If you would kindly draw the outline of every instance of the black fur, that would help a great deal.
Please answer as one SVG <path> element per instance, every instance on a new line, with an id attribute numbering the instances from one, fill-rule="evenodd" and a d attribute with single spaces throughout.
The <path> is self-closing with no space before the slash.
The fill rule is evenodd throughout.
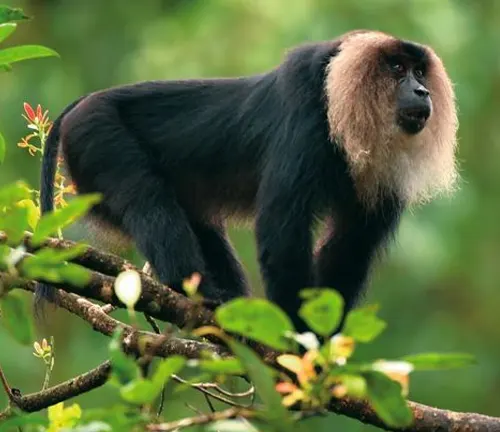
<path id="1" fill-rule="evenodd" d="M 53 200 L 54 188 L 54 181 L 56 170 L 56 163 L 58 152 L 59 135 L 60 131 L 59 129 L 64 116 L 74 108 L 83 98 L 79 98 L 67 106 L 63 112 L 54 122 L 52 128 L 45 145 L 45 150 L 43 155 L 41 171 L 41 212 L 46 213 L 52 211 L 54 206 Z M 38 316 L 42 316 L 43 306 L 45 300 L 53 301 L 55 290 L 50 286 L 44 283 L 37 283 L 35 294 L 35 310 Z"/>
<path id="2" fill-rule="evenodd" d="M 80 192 L 102 192 L 105 200 L 92 211 L 131 236 L 163 282 L 180 291 L 182 279 L 197 271 L 204 276 L 200 290 L 207 298 L 220 302 L 249 293 L 240 264 L 233 254 L 224 230 L 226 217 L 255 214 L 258 256 L 268 296 L 290 314 L 300 330 L 305 329 L 297 314 L 300 289 L 316 285 L 333 287 L 343 294 L 348 305 L 352 306 L 362 290 L 373 258 L 396 225 L 403 204 L 395 198 L 384 202 L 373 212 L 366 211 L 356 196 L 344 156 L 329 138 L 324 90 L 325 67 L 338 50 L 337 41 L 299 47 L 292 51 L 278 68 L 262 75 L 232 79 L 147 82 L 115 88 L 89 95 L 56 122 L 47 145 L 49 154 L 53 154 L 59 136 L 69 171 Z M 314 261 L 312 247 L 312 229 L 316 218 L 332 218 L 335 222 L 334 229 Z M 53 158 L 46 155 L 42 177 L 42 203 L 52 198 Z"/>

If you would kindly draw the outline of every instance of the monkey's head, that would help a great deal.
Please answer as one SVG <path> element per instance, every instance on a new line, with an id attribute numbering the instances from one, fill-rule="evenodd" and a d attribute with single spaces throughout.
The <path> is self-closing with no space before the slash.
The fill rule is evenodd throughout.
<path id="1" fill-rule="evenodd" d="M 401 200 L 409 204 L 428 200 L 439 192 L 452 190 L 457 178 L 455 155 L 458 124 L 453 87 L 440 58 L 429 46 L 399 39 L 381 32 L 363 30 L 347 33 L 341 39 L 338 54 L 332 57 L 327 69 L 325 86 L 326 90 L 328 120 L 332 140 L 343 149 L 360 196 L 369 205 L 375 204 L 384 193 L 396 193 Z"/>

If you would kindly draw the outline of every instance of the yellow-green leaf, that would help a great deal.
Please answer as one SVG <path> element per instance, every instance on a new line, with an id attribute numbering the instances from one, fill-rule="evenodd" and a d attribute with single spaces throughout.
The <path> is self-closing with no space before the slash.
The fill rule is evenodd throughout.
<path id="1" fill-rule="evenodd" d="M 19 207 L 22 207 L 27 209 L 28 213 L 28 223 L 31 229 L 35 231 L 37 224 L 40 217 L 40 210 L 34 202 L 30 199 L 20 200 L 16 205 Z"/>
<path id="2" fill-rule="evenodd" d="M 299 315 L 306 323 L 311 330 L 320 335 L 325 337 L 332 334 L 339 324 L 342 317 L 344 302 L 342 296 L 332 289 L 310 289 L 302 290 L 301 295 L 305 300 L 299 311 Z"/>
<path id="3" fill-rule="evenodd" d="M 186 360 L 184 357 L 176 355 L 163 360 L 157 368 L 151 379 L 152 380 L 140 379 L 132 380 L 120 389 L 120 394 L 125 401 L 139 405 L 152 403 L 159 395 L 164 385 L 168 381 L 172 374 L 176 373 L 185 366 Z"/>
<path id="4" fill-rule="evenodd" d="M 216 319 L 223 329 L 236 333 L 262 343 L 279 350 L 286 350 L 290 348 L 290 340 L 285 337 L 285 333 L 294 331 L 293 325 L 290 319 L 281 309 L 265 299 L 260 299 L 238 298 L 227 303 L 216 310 Z"/>
<path id="5" fill-rule="evenodd" d="M 30 192 L 27 184 L 21 181 L 19 181 L 0 188 L 0 207 L 7 206 L 12 206 L 17 202 L 21 200 L 30 198 Z"/>
<path id="6" fill-rule="evenodd" d="M 394 428 L 402 428 L 410 426 L 413 420 L 412 412 L 402 394 L 402 390 L 401 385 L 380 372 L 372 371 L 363 374 L 367 387 L 367 395 L 370 403 L 377 414 L 387 426 Z"/>
<path id="7" fill-rule="evenodd" d="M 248 347 L 234 340 L 228 342 L 232 351 L 241 362 L 245 368 L 250 378 L 256 389 L 256 392 L 264 404 L 264 411 L 263 415 L 276 432 L 286 432 L 292 430 L 292 421 L 289 413 L 286 408 L 282 405 L 281 397 L 275 389 L 275 371 L 265 365 L 253 351 Z"/>
<path id="8" fill-rule="evenodd" d="M 0 42 L 4 41 L 6 39 L 14 32 L 18 24 L 14 23 L 3 23 L 5 24 L 0 24 Z"/>
<path id="9" fill-rule="evenodd" d="M 28 227 L 28 209 L 21 207 L 11 207 L 6 213 L 0 214 L 0 230 L 4 231 L 7 235 L 8 245 L 17 246 L 23 238 L 25 232 Z"/>
<path id="10" fill-rule="evenodd" d="M 46 57 L 55 56 L 59 57 L 59 54 L 53 50 L 43 46 L 37 45 L 21 45 L 0 50 L 0 64 L 9 64 L 30 59 Z"/>
<path id="11" fill-rule="evenodd" d="M 346 336 L 350 336 L 359 342 L 369 342 L 376 338 L 386 327 L 386 323 L 375 315 L 378 310 L 378 306 L 366 306 L 368 307 L 358 308 L 353 310 L 348 313 L 342 333 Z"/>
<path id="12" fill-rule="evenodd" d="M 422 353 L 420 354 L 404 356 L 401 360 L 411 363 L 414 367 L 414 370 L 434 370 L 458 368 L 469 366 L 476 363 L 475 357 L 469 354 L 463 353 Z"/>
<path id="13" fill-rule="evenodd" d="M 65 282 L 77 287 L 83 287 L 90 281 L 91 275 L 89 270 L 76 264 L 65 262 L 82 254 L 86 250 L 87 246 L 83 244 L 78 244 L 70 248 L 59 250 L 49 248 L 45 248 L 38 251 L 32 256 L 27 257 L 20 266 L 24 277 L 56 283 L 61 283 Z"/>
<path id="14" fill-rule="evenodd" d="M 74 222 L 79 218 L 86 214 L 91 207 L 101 200 L 101 194 L 90 194 L 88 195 L 83 195 L 75 198 L 65 207 L 50 213 L 48 213 L 41 218 L 32 237 L 32 244 L 36 246 L 40 244 L 49 236 Z"/>
<path id="15" fill-rule="evenodd" d="M 220 358 L 222 359 L 200 360 L 198 365 L 201 370 L 215 374 L 243 375 L 245 371 L 243 366 L 239 360 L 235 358 Z"/>
<path id="16" fill-rule="evenodd" d="M 88 245 L 84 244 L 76 244 L 72 246 L 64 249 L 43 248 L 37 251 L 35 255 L 39 261 L 45 264 L 51 264 L 60 263 L 71 260 L 81 255 L 88 249 Z"/>

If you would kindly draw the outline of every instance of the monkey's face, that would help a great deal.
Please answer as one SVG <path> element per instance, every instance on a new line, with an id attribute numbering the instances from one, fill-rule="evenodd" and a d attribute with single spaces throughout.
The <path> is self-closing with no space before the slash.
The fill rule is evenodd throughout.
<path id="1" fill-rule="evenodd" d="M 401 55 L 391 57 L 388 61 L 388 64 L 392 77 L 397 80 L 396 115 L 396 121 L 399 127 L 406 133 L 412 135 L 417 134 L 423 130 L 427 123 L 432 111 L 432 103 L 429 92 L 425 85 L 425 79 L 426 65 L 422 58 L 414 59 Z"/>

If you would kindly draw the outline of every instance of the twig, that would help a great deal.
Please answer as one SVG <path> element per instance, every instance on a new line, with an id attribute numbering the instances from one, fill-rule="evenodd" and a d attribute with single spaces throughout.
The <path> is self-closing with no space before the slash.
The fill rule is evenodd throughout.
<path id="1" fill-rule="evenodd" d="M 222 394 L 229 397 L 238 398 L 251 397 L 255 394 L 255 390 L 254 386 L 251 386 L 249 390 L 242 392 L 236 393 L 230 392 L 221 388 L 220 386 L 214 383 L 205 383 L 204 385 L 208 387 L 209 386 L 217 391 Z"/>
<path id="2" fill-rule="evenodd" d="M 206 385 L 202 383 L 191 383 L 176 375 L 171 375 L 172 379 L 178 382 L 189 386 L 203 393 L 204 395 L 212 397 L 215 399 L 234 407 L 245 409 L 250 407 L 250 405 L 244 405 L 231 400 L 231 399 L 225 397 L 207 390 Z"/>
<path id="3" fill-rule="evenodd" d="M 248 418 L 252 418 L 256 416 L 255 412 L 251 410 L 238 408 L 233 407 L 223 411 L 216 412 L 209 414 L 204 414 L 194 417 L 184 419 L 167 423 L 147 425 L 148 430 L 152 431 L 171 432 L 175 430 L 198 425 L 202 425 L 218 421 L 232 419 L 240 417 Z"/>
<path id="4" fill-rule="evenodd" d="M 207 393 L 203 393 L 203 395 L 207 404 L 209 408 L 212 413 L 216 412 L 216 410 L 211 400 L 209 395 Z"/>
<path id="5" fill-rule="evenodd" d="M 1 366 L 0 367 L 0 380 L 6 394 L 9 400 L 11 400 L 13 399 L 13 395 L 12 390 L 8 383 L 7 379 Z"/>
<path id="6" fill-rule="evenodd" d="M 161 330 L 155 320 L 151 316 L 146 313 L 144 313 L 144 316 L 146 320 L 150 325 L 155 334 L 161 334 Z"/>

